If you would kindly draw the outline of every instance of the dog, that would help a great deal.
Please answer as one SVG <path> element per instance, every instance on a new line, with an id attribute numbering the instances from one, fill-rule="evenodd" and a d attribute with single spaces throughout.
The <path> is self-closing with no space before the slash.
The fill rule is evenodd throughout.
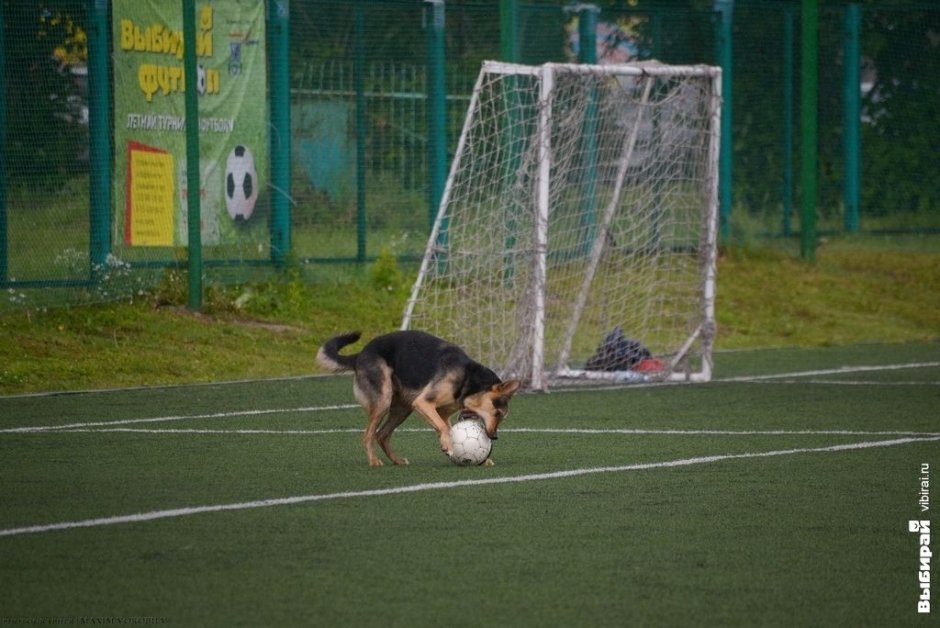
<path id="1" fill-rule="evenodd" d="M 332 337 L 321 346 L 316 357 L 317 364 L 331 372 L 354 371 L 353 391 L 356 398 L 367 414 L 368 421 L 362 440 L 370 467 L 384 464 L 374 453 L 374 442 L 378 443 L 390 461 L 397 465 L 408 465 L 408 460 L 397 455 L 390 446 L 392 432 L 415 410 L 437 431 L 441 451 L 450 456 L 453 452 L 451 445 L 449 417 L 457 412 L 474 415 L 482 420 L 489 438 L 496 440 L 498 427 L 507 415 L 509 401 L 522 384 L 517 380 L 502 381 L 492 370 L 473 360 L 457 345 L 421 331 L 399 331 L 376 337 L 368 342 L 358 354 L 340 355 L 342 348 L 359 340 L 361 332 L 353 332 Z M 489 459 L 483 464 L 492 465 L 493 461 Z"/>

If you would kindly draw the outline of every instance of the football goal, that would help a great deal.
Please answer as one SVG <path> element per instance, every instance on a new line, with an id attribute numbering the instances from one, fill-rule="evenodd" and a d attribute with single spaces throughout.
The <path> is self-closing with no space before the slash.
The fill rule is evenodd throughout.
<path id="1" fill-rule="evenodd" d="M 716 264 L 718 155 L 720 108 L 720 68 L 704 66 L 673 66 L 652 62 L 606 66 L 547 64 L 538 67 L 485 61 L 478 77 L 433 229 L 403 318 L 402 329 L 420 328 L 455 342 L 504 378 L 520 378 L 534 390 L 577 382 L 706 381 L 711 377 Z"/>

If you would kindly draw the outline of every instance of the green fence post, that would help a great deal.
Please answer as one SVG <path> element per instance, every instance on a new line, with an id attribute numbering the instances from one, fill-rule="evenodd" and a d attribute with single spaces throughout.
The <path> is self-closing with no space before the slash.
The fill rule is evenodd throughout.
<path id="1" fill-rule="evenodd" d="M 849 233 L 858 232 L 860 225 L 861 100 L 860 88 L 861 78 L 861 48 L 860 44 L 861 22 L 861 7 L 858 3 L 845 6 L 844 21 L 844 164 L 845 169 L 843 194 L 844 206 L 844 230 Z"/>
<path id="2" fill-rule="evenodd" d="M 801 256 L 808 261 L 815 261 L 816 237 L 817 150 L 818 52 L 818 6 L 816 0 L 802 0 L 801 31 L 801 181 Z"/>
<path id="3" fill-rule="evenodd" d="M 443 0 L 425 0 L 427 15 L 431 18 L 426 21 L 426 48 L 428 71 L 428 137 L 429 229 L 433 228 L 446 181 L 447 171 L 446 138 L 446 89 L 444 63 L 445 8 Z M 439 237 L 446 237 L 446 231 L 442 228 Z"/>
<path id="4" fill-rule="evenodd" d="M 784 7 L 783 20 L 783 33 L 784 37 L 783 50 L 783 102 L 784 128 L 782 140 L 784 153 L 783 162 L 783 234 L 786 238 L 792 235 L 793 189 L 793 124 L 794 108 L 793 104 L 794 92 L 794 53 L 795 39 L 794 28 L 795 16 L 794 7 L 788 4 Z"/>
<path id="5" fill-rule="evenodd" d="M 518 63 L 520 60 L 520 56 L 518 32 L 519 16 L 519 5 L 518 0 L 500 0 L 500 41 L 501 59 L 507 62 Z"/>
<path id="6" fill-rule="evenodd" d="M 355 100 L 356 154 L 357 221 L 357 262 L 364 262 L 367 254 L 366 245 L 367 216 L 366 197 L 366 116 L 365 83 L 364 77 L 365 69 L 364 14 L 364 9 L 361 1 L 357 0 L 354 7 L 354 78 Z"/>
<path id="7" fill-rule="evenodd" d="M 596 226 L 595 213 L 596 215 L 597 133 L 597 122 L 596 88 L 591 88 L 587 101 L 582 128 L 583 153 L 585 157 L 581 195 L 582 209 L 580 221 L 581 243 L 579 255 L 587 255 L 590 251 L 594 238 Z M 579 32 L 579 62 L 585 64 L 597 64 L 597 24 L 600 8 L 592 4 L 577 4 L 579 20 L 578 26 Z"/>
<path id="8" fill-rule="evenodd" d="M 597 64 L 597 48 L 596 43 L 597 17 L 600 12 L 600 8 L 592 4 L 578 4 L 576 7 L 578 13 L 579 21 L 578 27 L 579 31 L 579 44 L 578 57 L 579 63 L 588 64 Z"/>
<path id="9" fill-rule="evenodd" d="M 519 96 L 516 88 L 518 84 L 517 77 L 506 77 L 509 88 L 507 92 L 509 123 L 509 128 L 504 140 L 509 157 L 506 161 L 504 175 L 505 181 L 514 182 L 521 157 L 522 134 L 519 124 Z M 500 0 L 500 26 L 501 60 L 513 63 L 521 62 L 519 40 L 519 0 Z M 507 231 L 504 247 L 504 280 L 509 282 L 514 274 L 515 258 L 514 253 L 517 242 L 517 226 L 516 217 L 510 212 L 507 216 Z M 512 182 L 504 193 L 511 194 Z"/>
<path id="10" fill-rule="evenodd" d="M 271 216 L 271 259 L 276 267 L 283 268 L 291 248 L 291 208 L 290 203 L 291 181 L 290 165 L 291 153 L 289 62 L 289 0 L 268 0 L 268 41 L 270 77 L 271 153 L 270 160 L 272 185 Z"/>
<path id="11" fill-rule="evenodd" d="M 111 131 L 110 108 L 111 104 L 109 43 L 110 39 L 110 26 L 108 16 L 108 0 L 93 0 L 87 4 L 90 11 L 88 36 L 88 59 L 87 63 L 89 99 L 89 161 L 90 175 L 89 208 L 90 273 L 93 280 L 104 271 L 111 248 L 110 232 L 112 194 L 111 150 Z"/>
<path id="12" fill-rule="evenodd" d="M 6 150 L 6 82 L 5 78 L 0 83 L 0 283 L 6 283 L 9 279 L 8 254 L 8 234 L 7 197 Z M 5 53 L 5 23 L 3 7 L 5 2 L 0 0 L 0 77 L 6 76 Z"/>
<path id="13" fill-rule="evenodd" d="M 188 229 L 188 307 L 192 310 L 200 310 L 202 303 L 202 273 L 200 175 L 200 165 L 198 95 L 195 78 L 197 74 L 196 49 L 196 19 L 195 0 L 182 0 L 182 12 L 184 47 L 185 113 Z"/>
<path id="14" fill-rule="evenodd" d="M 719 46 L 718 53 L 719 64 L 722 70 L 722 82 L 721 131 L 719 161 L 719 205 L 720 237 L 726 240 L 731 236 L 732 188 L 732 158 L 733 142 L 732 127 L 733 49 L 732 45 L 733 31 L 733 14 L 734 0 L 715 0 L 714 8 L 720 14 L 718 42 Z"/>
<path id="15" fill-rule="evenodd" d="M 651 59 L 663 61 L 662 55 L 663 41 L 662 29 L 663 18 L 662 11 L 657 9 L 652 9 L 650 16 L 650 37 Z"/>

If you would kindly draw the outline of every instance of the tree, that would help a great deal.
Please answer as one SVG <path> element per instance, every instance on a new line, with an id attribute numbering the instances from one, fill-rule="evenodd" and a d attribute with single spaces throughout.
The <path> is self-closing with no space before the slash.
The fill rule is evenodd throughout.
<path id="1" fill-rule="evenodd" d="M 5 29 L 6 51 L 5 79 L 7 114 L 7 143 L 5 153 L 9 179 L 15 184 L 44 185 L 49 181 L 81 170 L 86 167 L 83 156 L 87 149 L 87 126 L 81 122 L 81 111 L 84 103 L 82 91 L 81 62 L 83 32 L 80 25 L 83 16 L 82 3 L 78 0 L 53 0 L 43 3 L 3 0 L 3 25 Z"/>

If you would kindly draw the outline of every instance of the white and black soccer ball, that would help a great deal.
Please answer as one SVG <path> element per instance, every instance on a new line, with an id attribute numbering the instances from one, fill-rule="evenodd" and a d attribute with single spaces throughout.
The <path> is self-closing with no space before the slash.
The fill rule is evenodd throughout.
<path id="1" fill-rule="evenodd" d="M 252 152 L 245 146 L 240 144 L 235 146 L 229 154 L 227 159 L 225 173 L 225 196 L 227 211 L 233 221 L 238 222 L 248 221 L 254 210 L 258 195 L 258 184 L 255 164 Z"/>
<path id="2" fill-rule="evenodd" d="M 467 466 L 483 464 L 489 458 L 492 448 L 492 442 L 486 431 L 482 420 L 476 419 L 463 419 L 454 424 L 451 428 L 450 434 L 453 453 L 450 458 L 455 464 Z"/>

